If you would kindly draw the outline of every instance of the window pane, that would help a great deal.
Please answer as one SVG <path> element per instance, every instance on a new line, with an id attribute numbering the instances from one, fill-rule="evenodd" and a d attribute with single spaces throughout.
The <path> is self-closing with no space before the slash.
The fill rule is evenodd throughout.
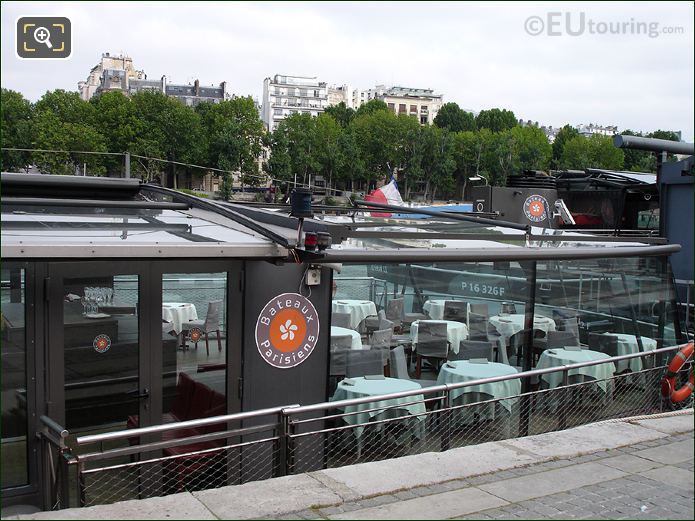
<path id="1" fill-rule="evenodd" d="M 226 309 L 227 277 L 225 272 L 215 273 L 175 273 L 163 275 L 162 317 L 163 379 L 163 410 L 166 421 L 179 421 L 226 414 Z"/>
<path id="2" fill-rule="evenodd" d="M 25 275 L 24 270 L 9 263 L 4 263 L 2 270 L 2 437 L 1 444 L 2 448 L 1 483 L 2 488 L 22 485 L 28 483 L 27 464 L 26 369 L 25 318 Z"/>

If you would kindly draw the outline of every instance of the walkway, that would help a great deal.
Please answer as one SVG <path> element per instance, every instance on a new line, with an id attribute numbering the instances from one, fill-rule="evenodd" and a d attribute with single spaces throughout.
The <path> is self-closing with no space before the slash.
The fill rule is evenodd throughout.
<path id="1" fill-rule="evenodd" d="M 211 490 L 89 508 L 16 516 L 12 519 L 421 519 L 693 519 L 693 414 L 689 413 L 656 418 L 613 421 L 584 426 L 564 431 L 456 449 L 443 453 L 430 453 Z"/>

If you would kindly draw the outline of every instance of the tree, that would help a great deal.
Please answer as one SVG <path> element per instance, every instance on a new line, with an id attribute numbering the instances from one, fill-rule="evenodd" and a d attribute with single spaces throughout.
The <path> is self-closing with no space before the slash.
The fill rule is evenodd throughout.
<path id="1" fill-rule="evenodd" d="M 526 170 L 546 170 L 549 166 L 552 153 L 552 148 L 545 134 L 540 128 L 531 126 L 523 127 L 518 126 L 513 128 L 509 131 L 513 142 L 513 162 L 512 166 L 514 173 L 519 174 Z"/>
<path id="2" fill-rule="evenodd" d="M 240 174 L 242 184 L 259 185 L 261 181 L 258 170 L 257 161 L 262 149 L 262 142 L 265 130 L 253 99 L 249 97 L 236 97 L 197 111 L 201 116 L 202 122 L 207 134 L 209 145 L 207 152 L 208 162 L 225 171 L 222 177 L 221 195 L 225 200 L 231 195 L 232 187 L 232 171 Z"/>
<path id="3" fill-rule="evenodd" d="M 171 161 L 169 168 L 172 175 L 172 183 L 166 183 L 178 188 L 177 165 L 172 162 L 194 163 L 199 164 L 207 160 L 207 135 L 203 130 L 200 115 L 176 99 L 166 96 L 159 92 L 150 92 L 144 91 L 132 96 L 131 101 L 136 116 L 144 125 L 143 135 L 149 138 L 151 147 L 162 151 L 164 158 Z"/>
<path id="4" fill-rule="evenodd" d="M 460 189 L 460 199 L 465 199 L 466 188 L 469 178 L 479 175 L 480 171 L 480 162 L 482 150 L 482 145 L 479 132 L 468 131 L 453 133 L 452 156 L 455 163 L 455 168 L 453 175 L 457 185 Z"/>
<path id="5" fill-rule="evenodd" d="M 146 140 L 150 139 L 145 131 L 146 127 L 145 123 L 138 118 L 131 100 L 119 91 L 111 91 L 92 98 L 90 102 L 95 109 L 95 126 L 103 135 L 109 152 L 122 153 L 129 151 L 134 153 L 134 145 L 136 141 Z M 120 173 L 123 167 L 123 158 L 119 156 L 110 156 L 106 161 L 107 169 L 111 172 L 116 172 Z M 137 148 L 142 151 L 142 143 Z"/>
<path id="6" fill-rule="evenodd" d="M 37 114 L 33 121 L 37 149 L 60 150 L 66 152 L 55 152 L 37 153 L 34 159 L 36 164 L 41 172 L 60 175 L 73 175 L 77 169 L 82 169 L 86 166 L 88 175 L 101 175 L 105 173 L 105 156 L 97 154 L 86 154 L 80 152 L 107 152 L 107 147 L 103 136 L 89 125 L 61 121 L 55 113 L 47 109 Z"/>
<path id="7" fill-rule="evenodd" d="M 560 166 L 564 169 L 576 169 L 583 170 L 589 168 L 598 168 L 615 170 L 619 170 L 623 168 L 624 160 L 624 155 L 622 150 L 615 147 L 610 137 L 594 134 L 590 137 L 586 138 L 580 135 L 571 139 L 565 144 L 562 155 L 560 159 Z"/>
<path id="8" fill-rule="evenodd" d="M 456 103 L 450 102 L 443 105 L 434 119 L 434 123 L 437 127 L 446 129 L 452 132 L 469 131 L 477 130 L 476 123 L 474 115 L 461 109 Z"/>
<path id="9" fill-rule="evenodd" d="M 342 128 L 347 128 L 352 120 L 355 116 L 355 112 L 353 109 L 346 106 L 345 102 L 340 102 L 339 104 L 330 106 L 325 109 L 324 114 L 330 115 L 338 124 Z"/>
<path id="10" fill-rule="evenodd" d="M 552 145 L 552 157 L 553 165 L 556 169 L 559 165 L 560 160 L 566 142 L 575 137 L 579 136 L 579 132 L 569 124 L 565 124 L 558 132 Z"/>
<path id="11" fill-rule="evenodd" d="M 0 96 L 0 118 L 2 126 L 0 137 L 2 147 L 13 148 L 32 148 L 31 126 L 32 110 L 30 102 L 17 92 L 2 88 Z M 2 151 L 2 161 L 1 166 L 3 171 L 16 171 L 27 167 L 31 163 L 29 153 L 16 151 Z"/>
<path id="12" fill-rule="evenodd" d="M 350 181 L 350 187 L 356 179 L 362 179 L 366 178 L 366 165 L 362 155 L 363 153 L 358 140 L 355 129 L 351 126 L 339 135 L 338 144 L 340 151 L 341 160 L 338 166 L 338 179 L 344 182 Z"/>
<path id="13" fill-rule="evenodd" d="M 285 126 L 280 125 L 273 133 L 265 136 L 264 139 L 266 145 L 270 151 L 269 157 L 267 161 L 264 165 L 264 170 L 275 182 L 279 182 L 283 184 L 292 179 L 292 164 L 289 152 L 289 140 Z"/>
<path id="14" fill-rule="evenodd" d="M 453 143 L 449 131 L 433 126 L 426 126 L 421 128 L 417 155 L 419 159 L 419 171 L 425 183 L 424 199 L 434 200 L 437 190 L 450 190 L 453 186 L 453 173 L 456 167 L 456 163 L 453 156 Z"/>
<path id="15" fill-rule="evenodd" d="M 79 93 L 75 92 L 70 92 L 60 89 L 47 92 L 36 102 L 34 109 L 37 114 L 49 111 L 54 114 L 58 120 L 64 123 L 69 123 L 93 126 L 96 121 L 96 110 L 94 106 L 88 102 L 81 99 Z"/>
<path id="16" fill-rule="evenodd" d="M 355 113 L 355 118 L 359 118 L 359 117 L 372 114 L 376 112 L 381 111 L 391 112 L 387 105 L 384 101 L 376 99 L 372 99 L 358 108 Z"/>
<path id="17" fill-rule="evenodd" d="M 289 116 L 280 122 L 277 131 L 286 132 L 288 152 L 290 158 L 291 170 L 294 180 L 300 179 L 302 184 L 307 184 L 308 176 L 315 174 L 320 166 L 316 154 L 316 126 L 315 119 L 310 114 L 294 113 Z"/>
<path id="18" fill-rule="evenodd" d="M 493 132 L 499 132 L 513 128 L 518 124 L 517 119 L 513 112 L 505 109 L 493 108 L 491 109 L 482 111 L 476 116 L 475 121 L 478 129 L 486 128 Z"/>
<path id="19" fill-rule="evenodd" d="M 340 170 L 340 164 L 343 158 L 341 149 L 339 145 L 339 138 L 343 130 L 332 116 L 325 114 L 319 114 L 315 121 L 315 134 L 316 140 L 315 147 L 315 152 L 318 165 L 318 173 L 322 174 L 328 180 L 327 187 L 332 187 L 334 175 Z"/>

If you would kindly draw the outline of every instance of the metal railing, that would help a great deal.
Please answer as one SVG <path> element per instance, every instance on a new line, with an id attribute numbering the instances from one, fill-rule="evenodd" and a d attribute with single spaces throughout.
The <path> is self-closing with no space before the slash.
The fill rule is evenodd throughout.
<path id="1" fill-rule="evenodd" d="M 76 478 L 70 479 L 67 471 L 57 475 L 55 489 L 63 491 L 59 501 L 49 503 L 58 508 L 99 504 L 224 486 L 309 471 L 426 452 L 443 451 L 457 447 L 554 431 L 607 419 L 662 412 L 670 404 L 661 397 L 660 382 L 664 375 L 666 356 L 682 346 L 672 346 L 656 350 L 519 373 L 415 389 L 411 391 L 302 406 L 295 405 L 78 437 L 64 460 L 77 468 Z M 61 448 L 67 432 L 47 423 L 47 438 Z M 592 368 L 613 363 L 601 378 Z M 67 493 L 68 485 L 77 490 L 70 503 Z"/>

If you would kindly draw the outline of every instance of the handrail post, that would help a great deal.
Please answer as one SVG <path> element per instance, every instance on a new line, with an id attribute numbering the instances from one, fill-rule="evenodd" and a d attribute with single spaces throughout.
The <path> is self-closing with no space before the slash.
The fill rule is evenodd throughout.
<path id="1" fill-rule="evenodd" d="M 560 398 L 564 398 L 560 400 L 558 420 L 559 426 L 559 430 L 563 430 L 566 429 L 567 421 L 567 409 L 560 404 L 564 403 L 569 404 L 570 393 L 571 391 L 567 388 L 569 379 L 568 369 L 564 368 L 563 370 L 562 387 L 560 391 Z"/>
<path id="2" fill-rule="evenodd" d="M 450 450 L 453 427 L 453 412 L 451 409 L 453 402 L 450 391 L 447 387 L 444 392 L 445 393 L 443 398 L 444 404 L 444 410 L 442 414 L 443 428 L 441 439 L 441 451 Z"/>
<path id="3" fill-rule="evenodd" d="M 293 457 L 291 443 L 292 426 L 290 420 L 290 414 L 284 408 L 278 412 L 280 429 L 278 443 L 279 444 L 278 451 L 278 476 L 285 476 L 291 473 L 293 466 L 290 460 Z M 298 404 L 290 407 L 291 408 L 298 407 Z"/>
<path id="4" fill-rule="evenodd" d="M 77 466 L 77 483 L 79 502 L 79 507 L 86 507 L 86 493 L 84 471 L 84 462 L 78 461 Z"/>

